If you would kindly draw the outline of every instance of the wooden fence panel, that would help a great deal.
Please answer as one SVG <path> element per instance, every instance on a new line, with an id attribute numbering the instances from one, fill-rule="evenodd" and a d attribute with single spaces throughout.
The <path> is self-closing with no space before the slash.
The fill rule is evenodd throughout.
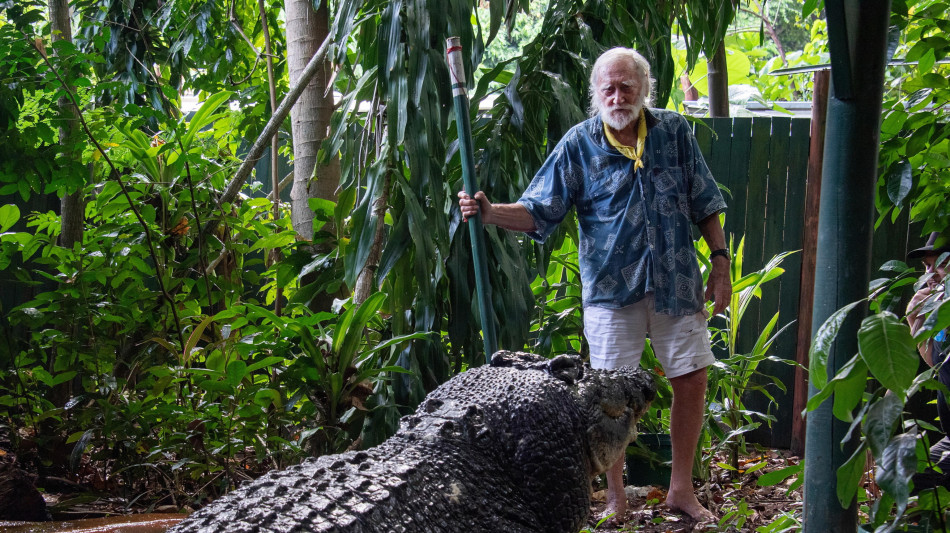
<path id="1" fill-rule="evenodd" d="M 776 340 L 770 353 L 792 362 L 796 361 L 798 345 L 798 329 L 803 326 L 810 330 L 811 324 L 804 324 L 798 318 L 801 290 L 802 252 L 804 233 L 804 214 L 810 138 L 810 119 L 792 119 L 788 155 L 788 181 L 784 220 L 783 251 L 797 251 L 785 259 L 782 265 L 785 271 L 779 280 L 780 287 L 779 326 L 791 324 Z M 766 362 L 763 366 L 763 372 L 774 376 L 787 386 L 785 391 L 777 390 L 773 394 L 777 405 L 776 415 L 779 421 L 773 425 L 769 443 L 773 447 L 790 448 L 792 435 L 793 401 L 795 382 L 795 367 L 791 364 Z"/>
<path id="2" fill-rule="evenodd" d="M 713 172 L 715 177 L 728 186 L 730 196 L 726 200 L 728 205 L 726 216 L 725 228 L 728 240 L 729 233 L 734 233 L 737 239 L 743 235 L 746 222 L 748 194 L 748 177 L 752 130 L 752 119 L 748 117 L 734 119 L 730 155 L 730 168 L 727 174 Z"/>
<path id="3" fill-rule="evenodd" d="M 704 128 L 696 127 L 701 148 L 716 179 L 729 190 L 725 230 L 738 241 L 744 237 L 745 244 L 743 272 L 748 273 L 762 268 L 776 253 L 801 249 L 809 134 L 809 120 L 781 117 L 735 118 L 705 119 L 715 133 L 711 139 L 701 132 Z M 763 286 L 762 301 L 750 304 L 740 325 L 737 348 L 741 354 L 751 352 L 760 333 L 777 310 L 779 314 L 778 328 L 796 320 L 798 311 L 801 264 L 800 254 L 793 254 L 782 263 L 786 271 L 780 279 Z M 760 367 L 763 372 L 776 376 L 788 387 L 786 393 L 772 386 L 769 392 L 776 398 L 773 404 L 764 395 L 752 394 L 746 399 L 748 408 L 776 415 L 777 421 L 771 429 L 765 427 L 751 435 L 752 440 L 775 447 L 788 447 L 790 439 L 793 366 L 778 363 L 765 363 Z M 796 328 L 794 324 L 777 338 L 770 354 L 794 361 L 797 344 Z"/>

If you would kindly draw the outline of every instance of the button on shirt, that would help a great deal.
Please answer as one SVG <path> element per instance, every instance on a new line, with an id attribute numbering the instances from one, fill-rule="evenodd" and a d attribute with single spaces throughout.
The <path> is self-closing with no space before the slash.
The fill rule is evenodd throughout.
<path id="1" fill-rule="evenodd" d="M 572 206 L 576 209 L 579 226 L 579 260 L 585 306 L 618 308 L 633 304 L 650 292 L 654 293 L 656 312 L 670 315 L 689 315 L 701 311 L 703 306 L 703 286 L 692 238 L 692 225 L 724 209 L 726 204 L 703 158 L 687 121 L 676 112 L 652 109 L 645 113 L 648 128 L 643 169 L 634 170 L 634 162 L 614 149 L 606 139 L 602 120 L 598 115 L 575 126 L 561 139 L 518 202 L 534 217 L 536 231 L 527 234 L 541 243 L 553 232 Z"/>

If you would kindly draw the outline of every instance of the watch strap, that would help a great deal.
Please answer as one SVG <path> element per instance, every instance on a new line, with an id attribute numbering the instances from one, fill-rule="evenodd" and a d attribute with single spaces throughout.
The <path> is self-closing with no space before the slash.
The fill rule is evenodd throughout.
<path id="1" fill-rule="evenodd" d="M 728 250 L 723 248 L 712 251 L 709 256 L 710 261 L 717 256 L 721 256 L 727 259 L 727 260 L 731 260 Z"/>

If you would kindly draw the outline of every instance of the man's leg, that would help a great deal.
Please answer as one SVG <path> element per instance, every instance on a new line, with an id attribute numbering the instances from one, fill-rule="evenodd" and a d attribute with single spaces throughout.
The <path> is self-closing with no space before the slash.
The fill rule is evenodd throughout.
<path id="1" fill-rule="evenodd" d="M 637 367 L 645 344 L 648 305 L 644 300 L 627 307 L 618 309 L 594 308 L 588 307 L 584 309 L 584 320 L 585 334 L 590 346 L 591 366 L 596 369 L 614 369 L 623 366 Z M 607 487 L 607 504 L 605 515 L 614 515 L 613 521 L 619 523 L 623 521 L 628 506 L 623 479 L 624 455 L 619 460 L 606 471 Z"/>
<path id="2" fill-rule="evenodd" d="M 623 456 L 606 472 L 607 488 L 607 493 L 606 500 L 607 504 L 604 516 L 608 516 L 612 514 L 615 521 L 618 522 L 622 521 L 627 511 L 628 505 L 623 477 L 623 471 L 625 459 Z"/>
<path id="3" fill-rule="evenodd" d="M 714 515 L 700 504 L 695 495 L 692 483 L 692 466 L 703 422 L 707 379 L 707 370 L 703 368 L 678 377 L 670 378 L 673 391 L 670 428 L 672 448 L 672 469 L 669 492 L 665 503 L 672 509 L 686 513 L 695 520 L 714 519 Z"/>

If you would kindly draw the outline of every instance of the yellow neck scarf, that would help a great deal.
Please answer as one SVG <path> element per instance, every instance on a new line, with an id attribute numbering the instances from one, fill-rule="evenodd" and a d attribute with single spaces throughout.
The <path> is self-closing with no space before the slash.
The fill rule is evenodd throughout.
<path id="1" fill-rule="evenodd" d="M 645 140 L 647 136 L 647 128 L 644 111 L 641 109 L 638 121 L 638 130 L 636 147 L 627 146 L 620 143 L 612 133 L 606 123 L 604 123 L 604 129 L 606 137 L 609 143 L 623 155 L 634 161 L 634 169 L 635 171 L 644 167 L 642 159 L 645 146 Z"/>

